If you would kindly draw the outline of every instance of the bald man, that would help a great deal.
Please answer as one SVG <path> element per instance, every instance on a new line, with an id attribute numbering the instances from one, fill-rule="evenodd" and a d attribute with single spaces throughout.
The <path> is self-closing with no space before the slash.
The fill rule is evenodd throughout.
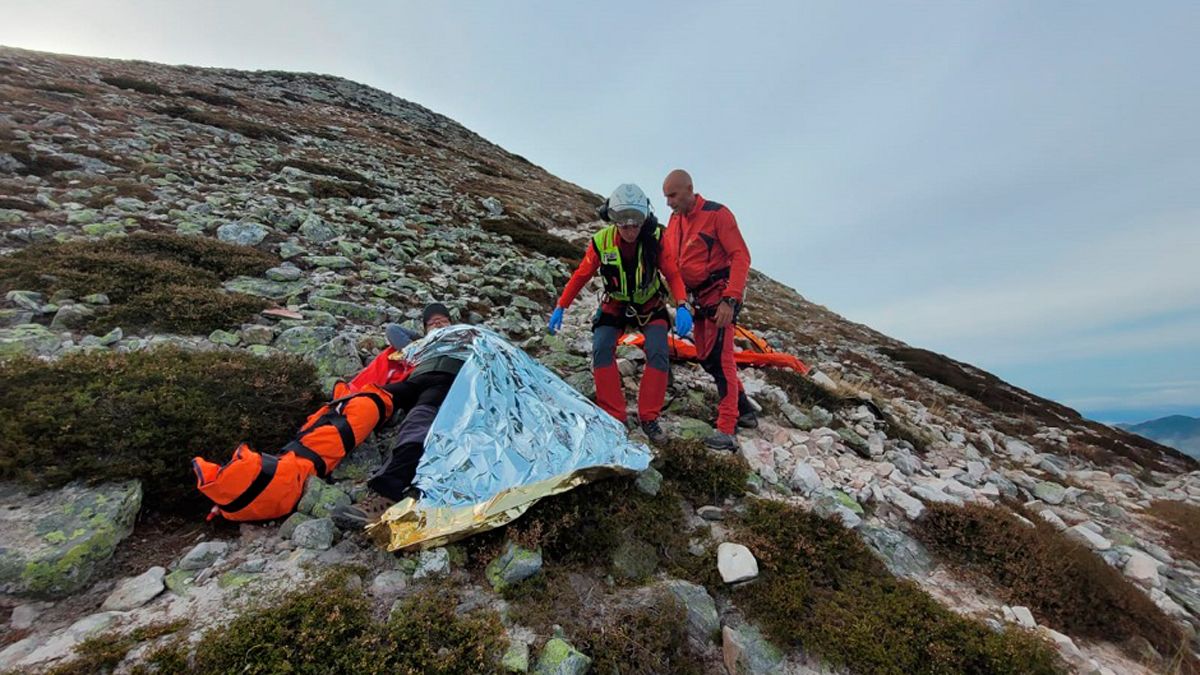
<path id="1" fill-rule="evenodd" d="M 736 451 L 738 446 L 734 435 L 737 426 L 753 427 L 757 425 L 752 406 L 742 390 L 734 359 L 733 329 L 742 301 L 750 264 L 750 255 L 733 214 L 727 207 L 695 193 L 691 176 L 678 168 L 667 175 L 663 187 L 663 193 L 672 212 L 663 240 L 665 252 L 677 266 L 693 306 L 695 344 L 703 368 L 714 377 L 720 398 L 715 432 L 704 441 L 707 446 L 719 450 Z"/>

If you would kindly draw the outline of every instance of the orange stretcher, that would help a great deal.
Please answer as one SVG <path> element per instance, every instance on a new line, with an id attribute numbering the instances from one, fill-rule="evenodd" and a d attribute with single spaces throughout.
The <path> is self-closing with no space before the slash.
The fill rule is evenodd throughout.
<path id="1" fill-rule="evenodd" d="M 740 325 L 735 327 L 735 347 L 734 362 L 740 366 L 786 368 L 804 375 L 808 375 L 809 367 L 796 356 L 774 350 L 761 338 L 748 329 Z M 699 361 L 694 343 L 686 338 L 680 338 L 673 333 L 668 336 L 669 353 L 672 359 L 695 362 Z M 645 337 L 640 333 L 628 333 L 617 342 L 621 345 L 642 347 Z M 739 342 L 744 342 L 747 346 L 743 348 Z"/>

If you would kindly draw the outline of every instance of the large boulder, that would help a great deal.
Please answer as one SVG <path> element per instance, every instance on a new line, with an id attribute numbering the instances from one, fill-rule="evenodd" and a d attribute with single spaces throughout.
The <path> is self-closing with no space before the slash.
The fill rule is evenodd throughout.
<path id="1" fill-rule="evenodd" d="M 118 544 L 131 532 L 142 501 L 141 484 L 137 480 L 91 486 L 72 484 L 60 489 L 30 495 L 21 486 L 11 483 L 0 484 L 0 501 L 8 507 L 0 511 L 0 591 L 49 597 L 60 597 L 77 592 L 90 584 L 98 568 L 112 556 Z"/>

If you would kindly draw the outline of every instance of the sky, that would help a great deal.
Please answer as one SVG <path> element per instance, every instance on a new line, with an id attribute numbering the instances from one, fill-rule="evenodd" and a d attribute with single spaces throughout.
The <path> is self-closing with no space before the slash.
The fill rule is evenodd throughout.
<path id="1" fill-rule="evenodd" d="M 668 213 L 660 183 L 670 168 L 687 168 L 699 192 L 732 208 L 751 249 L 754 266 L 821 305 L 913 345 L 947 354 L 1106 422 L 1135 422 L 1175 413 L 1200 416 L 1200 121 L 1200 3 L 1091 1 L 759 2 L 340 2 L 0 0 L 0 44 L 67 53 L 230 68 L 310 71 L 344 76 L 428 106 L 563 178 L 603 195 L 625 181 L 643 186 L 660 215 Z"/>

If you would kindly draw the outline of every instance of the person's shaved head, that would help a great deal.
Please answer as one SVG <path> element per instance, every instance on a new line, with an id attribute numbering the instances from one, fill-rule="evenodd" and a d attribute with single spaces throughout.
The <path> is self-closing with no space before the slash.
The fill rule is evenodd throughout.
<path id="1" fill-rule="evenodd" d="M 685 170 L 675 169 L 670 172 L 664 180 L 663 193 L 672 212 L 680 214 L 689 212 L 695 202 L 695 196 L 692 178 Z"/>

